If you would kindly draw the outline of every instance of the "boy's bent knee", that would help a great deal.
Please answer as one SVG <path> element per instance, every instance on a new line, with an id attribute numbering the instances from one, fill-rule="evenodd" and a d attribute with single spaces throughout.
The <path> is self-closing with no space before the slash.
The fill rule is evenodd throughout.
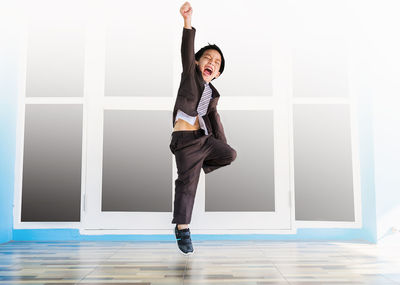
<path id="1" fill-rule="evenodd" d="M 229 164 L 235 160 L 237 155 L 236 150 L 232 149 L 234 148 L 229 147 L 229 150 L 227 150 L 224 156 L 224 160 Z"/>

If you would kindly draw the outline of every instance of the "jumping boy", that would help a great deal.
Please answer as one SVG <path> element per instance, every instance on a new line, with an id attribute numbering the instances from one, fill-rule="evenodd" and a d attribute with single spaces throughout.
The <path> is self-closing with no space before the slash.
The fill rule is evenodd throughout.
<path id="1" fill-rule="evenodd" d="M 181 48 L 181 54 L 183 70 L 173 113 L 173 131 L 171 135 L 170 150 L 175 155 L 178 177 L 175 181 L 175 188 L 174 207 L 172 223 L 176 224 L 174 231 L 179 251 L 186 255 L 194 252 L 191 240 L 189 227 L 201 168 L 207 174 L 221 167 L 231 164 L 236 159 L 236 151 L 228 145 L 217 109 L 218 100 L 220 96 L 218 92 L 210 82 L 220 76 L 224 69 L 225 61 L 221 50 L 215 45 L 209 45 L 202 48 L 195 54 L 194 49 L 195 28 L 191 26 L 191 20 L 193 9 L 189 3 L 185 2 L 179 10 L 184 19 L 184 24 Z"/>

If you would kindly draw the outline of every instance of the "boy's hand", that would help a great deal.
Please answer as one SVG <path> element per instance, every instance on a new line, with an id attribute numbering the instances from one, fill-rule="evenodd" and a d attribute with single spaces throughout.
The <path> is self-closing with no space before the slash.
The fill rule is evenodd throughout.
<path id="1" fill-rule="evenodd" d="M 191 19 L 193 10 L 189 2 L 186 2 L 181 6 L 180 11 L 181 15 L 183 16 L 184 20 L 189 20 Z"/>

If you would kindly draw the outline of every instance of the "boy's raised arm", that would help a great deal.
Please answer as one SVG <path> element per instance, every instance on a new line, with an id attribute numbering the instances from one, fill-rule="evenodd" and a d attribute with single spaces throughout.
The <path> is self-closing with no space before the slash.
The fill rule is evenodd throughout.
<path id="1" fill-rule="evenodd" d="M 184 20 L 184 25 L 182 38 L 181 49 L 181 55 L 183 70 L 184 74 L 188 73 L 194 66 L 195 62 L 194 49 L 194 41 L 196 29 L 191 26 L 191 19 L 193 10 L 189 2 L 185 2 L 180 8 L 180 12 Z"/>

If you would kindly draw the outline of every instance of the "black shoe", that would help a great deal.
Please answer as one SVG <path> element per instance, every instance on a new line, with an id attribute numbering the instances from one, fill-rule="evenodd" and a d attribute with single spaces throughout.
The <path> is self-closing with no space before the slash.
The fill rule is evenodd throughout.
<path id="1" fill-rule="evenodd" d="M 194 250 L 192 244 L 191 238 L 190 236 L 190 232 L 189 228 L 178 230 L 177 224 L 175 227 L 175 236 L 177 240 L 177 244 L 180 251 L 182 253 L 185 255 L 188 255 L 193 254 Z"/>

